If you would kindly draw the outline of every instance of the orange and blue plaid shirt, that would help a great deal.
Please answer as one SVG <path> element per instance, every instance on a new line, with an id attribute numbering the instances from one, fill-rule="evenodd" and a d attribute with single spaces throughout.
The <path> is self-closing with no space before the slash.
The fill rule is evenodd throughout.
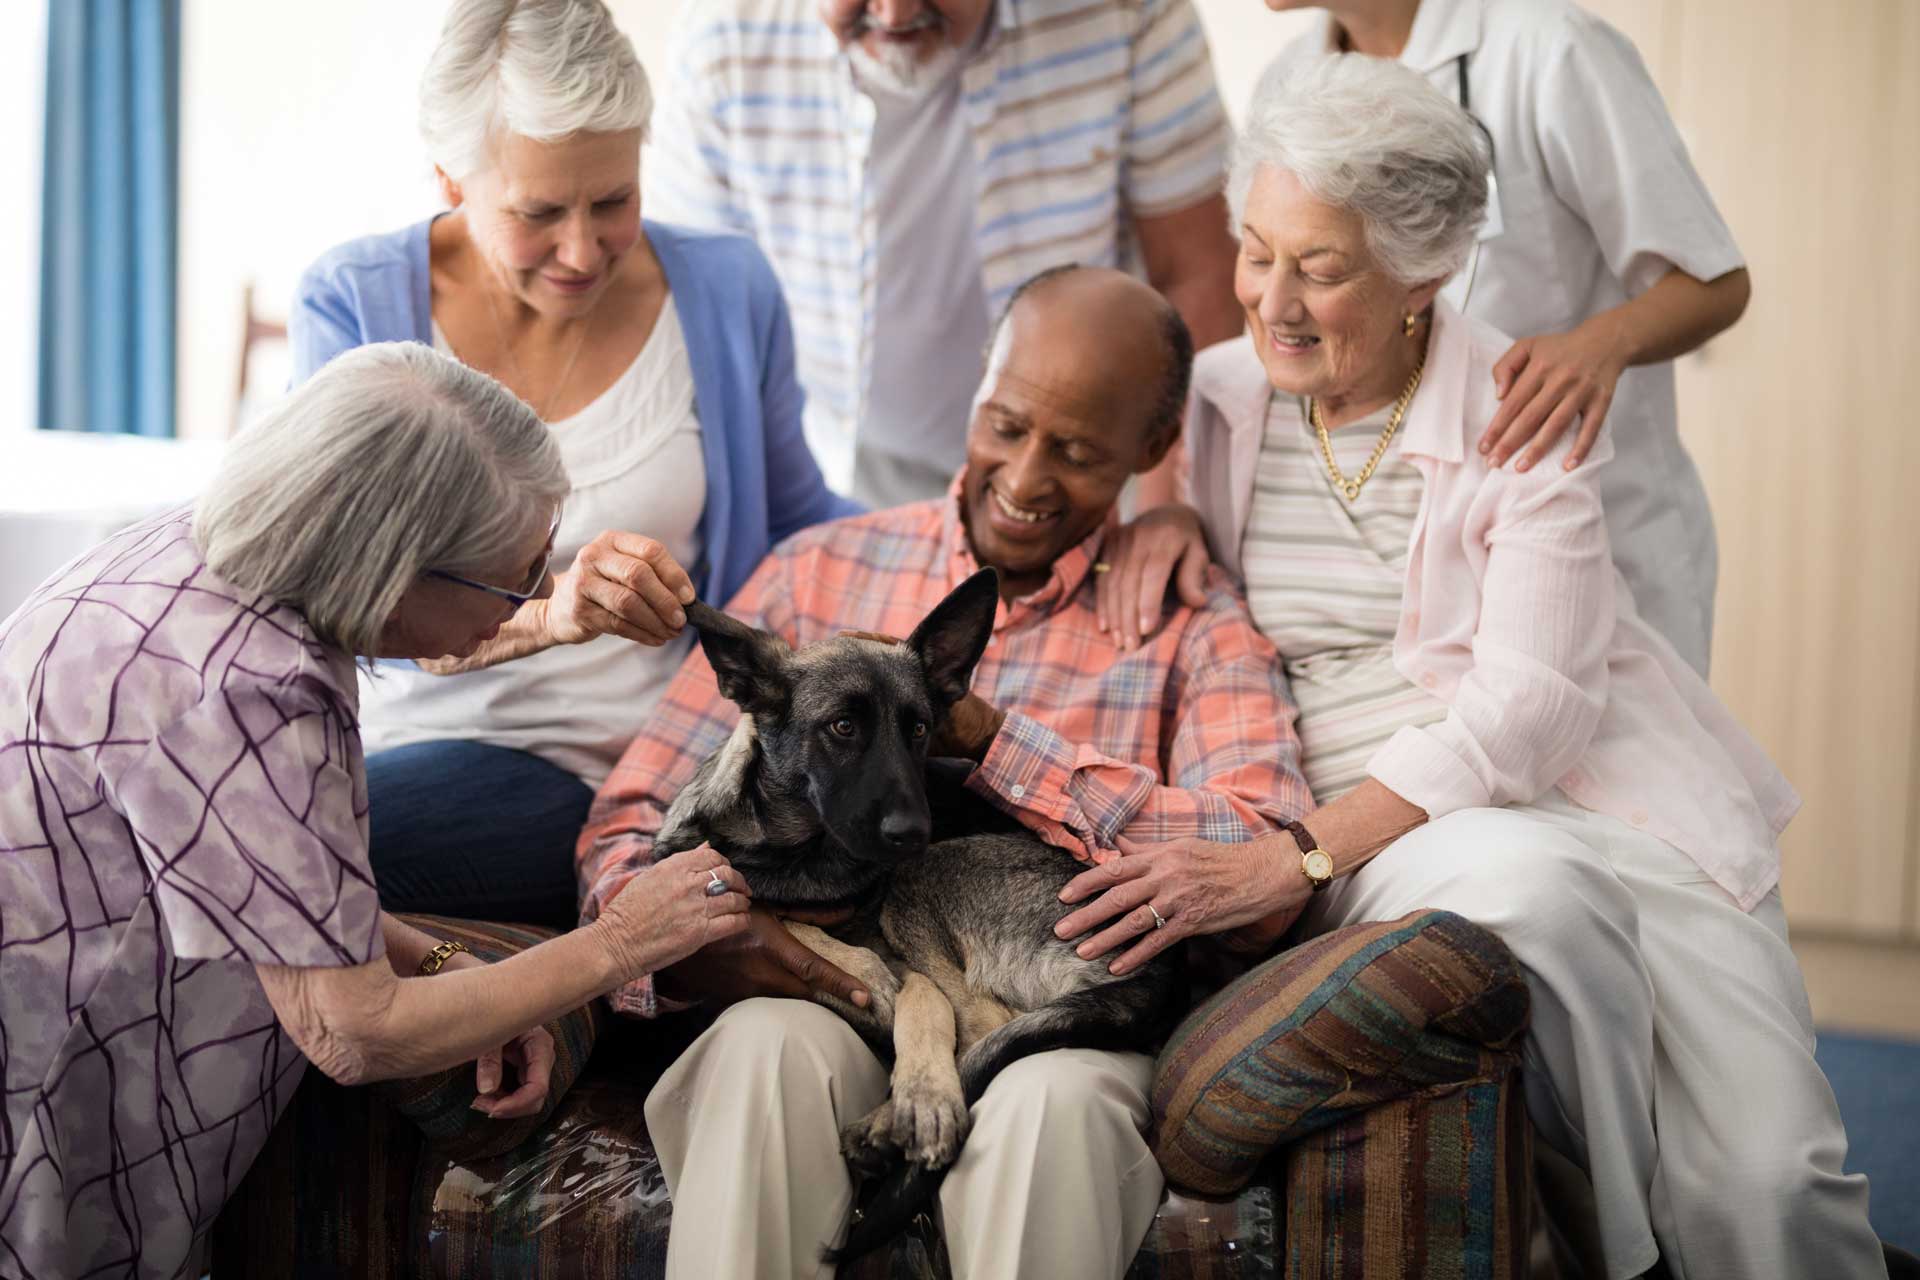
<path id="1" fill-rule="evenodd" d="M 1088 862 L 1116 857 L 1116 836 L 1149 843 L 1187 836 L 1238 842 L 1272 830 L 1312 809 L 1280 661 L 1222 575 L 1214 571 L 1203 607 L 1175 606 L 1155 633 L 1129 652 L 1098 627 L 1092 571 L 1104 529 L 1059 558 L 1043 588 L 999 609 L 992 638 L 972 680 L 972 690 L 1005 714 L 1004 725 L 967 784 L 1042 837 Z M 943 597 L 978 568 L 961 524 L 957 496 L 814 526 L 775 548 L 726 610 L 798 647 L 853 629 L 906 636 Z M 591 920 L 650 859 L 651 846 L 673 797 L 730 734 L 740 714 L 718 691 L 712 669 L 697 646 L 597 795 L 576 850 L 584 920 Z M 616 1010 L 648 1017 L 664 1008 L 645 979 L 614 994 Z"/>

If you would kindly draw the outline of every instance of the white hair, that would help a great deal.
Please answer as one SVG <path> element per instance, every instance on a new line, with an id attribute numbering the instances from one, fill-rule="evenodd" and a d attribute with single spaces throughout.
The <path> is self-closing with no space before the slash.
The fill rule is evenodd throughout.
<path id="1" fill-rule="evenodd" d="M 1357 214 L 1363 221 L 1371 250 L 1389 275 L 1410 286 L 1450 276 L 1464 263 L 1486 211 L 1491 146 L 1465 111 L 1420 75 L 1398 63 L 1355 53 L 1318 57 L 1296 67 L 1275 67 L 1259 83 L 1231 162 L 1228 196 L 1237 232 L 1255 172 L 1264 165 L 1292 174 L 1316 199 Z"/>
<path id="2" fill-rule="evenodd" d="M 420 85 L 419 127 L 431 159 L 457 182 L 489 168 L 491 146 L 502 136 L 516 135 L 548 143 L 585 132 L 646 131 L 654 103 L 647 74 L 602 0 L 453 0 Z"/>
<path id="3" fill-rule="evenodd" d="M 429 568 L 472 573 L 495 569 L 550 520 L 569 488 L 553 434 L 531 409 L 491 378 L 417 343 L 376 343 L 345 352 L 235 439 L 195 510 L 194 538 L 209 568 L 233 585 L 300 609 L 322 640 L 356 655 L 372 656 L 383 627 L 408 588 Z"/>

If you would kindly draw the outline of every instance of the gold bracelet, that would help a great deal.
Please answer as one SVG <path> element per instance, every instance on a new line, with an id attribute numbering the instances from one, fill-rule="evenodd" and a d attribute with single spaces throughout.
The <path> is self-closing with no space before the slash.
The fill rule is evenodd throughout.
<path id="1" fill-rule="evenodd" d="M 419 976 L 430 976 L 439 972 L 456 952 L 471 954 L 470 949 L 459 941 L 449 940 L 441 942 L 423 958 L 418 970 Z"/>

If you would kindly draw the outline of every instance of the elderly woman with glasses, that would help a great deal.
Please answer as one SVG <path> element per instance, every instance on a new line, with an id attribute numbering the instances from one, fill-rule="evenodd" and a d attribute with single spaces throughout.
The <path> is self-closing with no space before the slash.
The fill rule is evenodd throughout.
<path id="1" fill-rule="evenodd" d="M 367 794 L 356 712 L 355 660 L 439 659 L 476 652 L 510 612 L 505 602 L 541 576 L 566 475 L 548 428 L 494 381 L 416 345 L 385 344 L 342 357 L 236 442 L 197 510 L 171 512 L 120 533 L 60 571 L 0 625 L 0 1008 L 6 1088 L 0 1190 L 0 1270 L 12 1276 L 195 1275 L 203 1238 L 311 1062 L 343 1084 L 410 1076 L 477 1060 L 478 1109 L 499 1118 L 535 1113 L 544 1101 L 554 1049 L 542 1023 L 744 927 L 749 899 L 739 874 L 705 846 L 651 866 L 590 925 L 491 966 L 449 949 L 380 911 L 367 854 Z"/>
<path id="2" fill-rule="evenodd" d="M 1244 585 L 1255 620 L 1283 657 L 1296 702 L 1304 771 L 1319 807 L 1286 833 L 1239 845 L 1179 841 L 1108 862 L 1069 886 L 1071 900 L 1107 891 L 1061 923 L 1062 937 L 1096 928 L 1088 955 L 1123 947 L 1122 969 L 1221 917 L 1269 913 L 1242 941 L 1269 941 L 1294 922 L 1305 935 L 1429 906 L 1453 910 L 1499 933 L 1527 969 L 1535 1012 L 1525 1048 L 1528 1106 L 1541 1141 L 1589 1172 L 1606 1276 L 1635 1277 L 1661 1259 L 1676 1277 L 1883 1276 L 1862 1177 L 1842 1174 L 1845 1138 L 1830 1087 L 1813 1059 L 1811 1016 L 1781 909 L 1777 837 L 1799 804 L 1791 788 L 1677 652 L 1641 619 L 1611 560 L 1598 486 L 1612 444 L 1602 434 L 1587 465 L 1533 467 L 1496 466 L 1474 446 L 1500 407 L 1490 372 L 1511 342 L 1436 299 L 1466 256 L 1486 204 L 1486 143 L 1456 104 L 1402 65 L 1349 54 L 1315 61 L 1257 94 L 1234 160 L 1229 192 L 1241 246 L 1235 284 L 1250 332 L 1199 357 L 1188 415 L 1192 508 L 1169 512 Z"/>
<path id="3" fill-rule="evenodd" d="M 594 793 L 686 655 L 681 605 L 692 598 L 730 599 L 778 539 L 857 508 L 828 490 L 802 435 L 802 402 L 788 311 L 772 269 L 752 241 L 642 219 L 640 157 L 653 106 L 648 77 L 601 0 L 453 0 L 420 86 L 419 125 L 448 210 L 399 231 L 360 238 L 327 252 L 302 278 L 289 323 L 298 381 L 363 342 L 403 339 L 428 344 L 501 381 L 550 423 L 573 484 L 552 540 L 557 574 L 549 597 L 524 582 L 483 583 L 483 589 L 518 605 L 472 654 L 386 667 L 361 688 L 373 815 L 371 852 L 386 907 L 563 925 L 577 919 L 573 850 Z"/>

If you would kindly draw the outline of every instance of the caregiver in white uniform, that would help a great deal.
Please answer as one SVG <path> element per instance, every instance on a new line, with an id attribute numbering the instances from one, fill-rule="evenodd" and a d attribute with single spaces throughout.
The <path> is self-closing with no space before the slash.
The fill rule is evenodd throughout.
<path id="1" fill-rule="evenodd" d="M 1558 0 L 1335 0 L 1319 24 L 1281 52 L 1268 76 L 1324 51 L 1353 51 L 1401 60 L 1453 96 L 1484 126 L 1494 149 L 1495 199 L 1475 257 L 1442 294 L 1455 306 L 1518 339 L 1494 371 L 1503 405 L 1480 442 L 1497 465 L 1518 454 L 1517 467 L 1533 466 L 1577 420 L 1580 434 L 1564 465 L 1578 466 L 1603 424 L 1614 433 L 1615 456 L 1599 480 L 1615 559 L 1631 588 L 1638 610 L 1704 676 L 1708 666 L 1717 572 L 1716 542 L 1705 491 L 1677 433 L 1673 361 L 1735 323 L 1747 305 L 1750 285 L 1741 254 L 1698 174 L 1638 53 L 1625 36 L 1586 10 Z M 1265 0 L 1273 10 L 1307 7 L 1289 0 Z"/>

